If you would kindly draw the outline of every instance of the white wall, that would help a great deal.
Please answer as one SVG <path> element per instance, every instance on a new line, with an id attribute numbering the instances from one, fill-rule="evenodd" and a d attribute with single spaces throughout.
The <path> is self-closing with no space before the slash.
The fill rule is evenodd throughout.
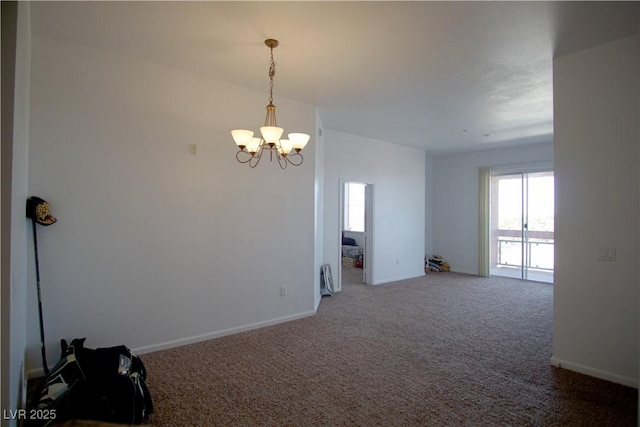
<path id="1" fill-rule="evenodd" d="M 324 250 L 326 262 L 331 265 L 332 271 L 336 272 L 341 263 L 340 242 L 341 233 L 339 215 L 341 180 L 374 184 L 374 212 L 373 285 L 420 276 L 424 274 L 424 237 L 425 157 L 423 151 L 332 130 L 326 130 L 325 147 Z"/>
<path id="2" fill-rule="evenodd" d="M 25 359 L 27 320 L 26 302 L 27 298 L 27 230 L 25 215 L 25 204 L 27 197 L 27 162 L 29 131 L 29 101 L 30 47 L 31 43 L 30 30 L 30 3 L 20 3 L 13 6 L 2 3 L 3 41 L 3 90 L 11 91 L 11 95 L 3 94 L 2 147 L 2 335 L 2 409 L 8 411 L 24 407 L 26 402 Z M 6 80 L 5 70 L 16 70 L 12 83 Z M 3 425 L 16 425 L 16 421 L 8 418 L 3 419 Z M 15 36 L 6 37 L 5 30 L 13 30 Z M 6 41 L 12 42 L 13 46 L 4 51 Z M 10 59 L 7 55 L 12 53 L 15 46 L 15 58 Z M 10 11 L 7 6 L 18 9 Z"/>
<path id="3" fill-rule="evenodd" d="M 0 183 L 1 187 L 0 198 L 0 274 L 1 298 L 0 321 L 2 345 L 0 347 L 1 374 L 0 379 L 1 384 L 0 403 L 2 409 L 6 408 L 13 410 L 18 409 L 18 395 L 19 383 L 14 380 L 20 376 L 19 364 L 12 360 L 12 350 L 14 342 L 19 346 L 19 337 L 13 337 L 11 328 L 12 322 L 11 243 L 12 225 L 11 221 L 12 211 L 12 170 L 14 131 L 15 87 L 15 79 L 17 48 L 18 20 L 18 3 L 2 2 L 1 7 L 1 37 L 2 47 L 0 51 L 2 64 L 1 85 L 2 94 L 1 101 L 2 112 L 1 119 L 2 123 L 1 128 Z M 24 333 L 21 337 L 24 346 Z M 10 425 L 16 425 L 15 421 Z"/>
<path id="4" fill-rule="evenodd" d="M 60 338 L 87 337 L 87 345 L 92 347 L 125 344 L 140 353 L 314 314 L 316 262 L 314 239 L 316 168 L 314 135 L 306 149 L 304 165 L 283 170 L 266 159 L 255 169 L 237 163 L 230 129 L 252 127 L 257 131 L 263 120 L 267 95 L 166 67 L 77 45 L 34 37 L 32 62 L 31 137 L 29 152 L 29 192 L 47 199 L 59 221 L 51 227 L 40 227 L 40 251 L 46 326 L 50 358 L 56 361 Z M 277 98 L 279 122 L 286 130 L 314 133 L 317 113 L 312 106 Z M 29 308 L 29 368 L 38 366 L 36 310 Z M 189 144 L 197 144 L 197 155 L 189 155 Z M 287 286 L 287 296 L 280 297 L 280 286 Z"/>
<path id="5" fill-rule="evenodd" d="M 14 114 L 14 139 L 12 193 L 12 232 L 11 236 L 12 276 L 12 315 L 11 336 L 14 342 L 11 348 L 12 360 L 20 364 L 21 395 L 20 400 L 24 403 L 26 399 L 25 366 L 24 361 L 25 355 L 27 320 L 26 306 L 29 284 L 33 286 L 34 282 L 27 282 L 27 239 L 33 235 L 28 232 L 28 223 L 25 219 L 25 206 L 28 195 L 28 157 L 30 93 L 30 83 L 29 79 L 31 64 L 30 6 L 19 3 L 18 12 L 18 27 L 16 81 L 16 102 Z"/>
<path id="6" fill-rule="evenodd" d="M 320 274 L 321 268 L 324 263 L 323 238 L 324 233 L 323 208 L 324 186 L 324 131 L 321 117 L 316 109 L 315 149 L 316 153 L 315 161 L 316 161 L 315 167 L 316 171 L 315 177 L 314 196 L 315 204 L 314 219 L 315 239 L 314 290 L 314 307 L 316 311 L 321 301 L 320 286 Z"/>
<path id="7" fill-rule="evenodd" d="M 434 206 L 435 202 L 434 193 L 434 161 L 433 157 L 425 153 L 425 255 L 430 256 L 434 254 Z"/>
<path id="8" fill-rule="evenodd" d="M 528 163 L 549 162 L 553 160 L 553 144 L 548 143 L 509 148 L 493 149 L 433 157 L 433 253 L 443 256 L 451 265 L 453 271 L 471 274 L 478 274 L 479 181 L 479 168 L 514 165 L 524 165 Z"/>
<path id="9" fill-rule="evenodd" d="M 554 303 L 554 338 L 552 363 L 624 384 L 638 386 L 638 303 L 639 211 L 638 124 L 640 63 L 638 59 L 639 41 L 636 36 L 577 52 L 554 60 L 555 160 L 556 178 L 556 261 Z M 616 262 L 598 261 L 599 248 L 616 248 Z"/>

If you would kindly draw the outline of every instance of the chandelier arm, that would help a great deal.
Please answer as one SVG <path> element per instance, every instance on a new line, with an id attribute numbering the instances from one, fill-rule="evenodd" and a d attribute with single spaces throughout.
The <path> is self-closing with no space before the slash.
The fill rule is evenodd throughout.
<path id="1" fill-rule="evenodd" d="M 296 166 L 300 166 L 303 162 L 303 157 L 301 153 L 299 152 L 291 152 L 286 158 L 286 159 L 291 165 Z"/>
<path id="2" fill-rule="evenodd" d="M 250 160 L 249 164 L 251 168 L 255 168 L 259 163 L 262 157 L 263 151 L 264 151 L 262 145 L 261 145 L 256 153 L 257 154 L 254 154 Z"/>
<path id="3" fill-rule="evenodd" d="M 286 169 L 288 165 L 288 162 L 286 157 L 283 157 L 279 155 L 277 155 L 278 163 L 281 169 Z"/>
<path id="4" fill-rule="evenodd" d="M 240 149 L 236 154 L 236 160 L 241 163 L 248 163 L 253 157 L 249 152 L 244 149 Z M 247 155 L 250 157 L 246 160 L 242 160 L 240 156 L 241 156 L 241 152 L 243 156 L 246 155 Z"/>

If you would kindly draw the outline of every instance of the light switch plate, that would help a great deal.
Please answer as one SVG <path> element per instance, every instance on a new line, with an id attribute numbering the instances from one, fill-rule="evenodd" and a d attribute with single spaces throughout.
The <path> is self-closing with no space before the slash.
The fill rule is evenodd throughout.
<path id="1" fill-rule="evenodd" d="M 601 247 L 599 250 L 599 255 L 598 259 L 601 261 L 615 261 L 616 259 L 616 248 L 605 247 Z"/>

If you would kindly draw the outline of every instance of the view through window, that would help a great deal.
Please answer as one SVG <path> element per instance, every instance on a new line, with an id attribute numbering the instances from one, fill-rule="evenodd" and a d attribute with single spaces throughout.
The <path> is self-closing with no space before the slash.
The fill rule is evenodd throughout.
<path id="1" fill-rule="evenodd" d="M 350 182 L 345 184 L 344 222 L 344 229 L 349 231 L 360 232 L 365 232 L 365 188 L 366 184 Z"/>

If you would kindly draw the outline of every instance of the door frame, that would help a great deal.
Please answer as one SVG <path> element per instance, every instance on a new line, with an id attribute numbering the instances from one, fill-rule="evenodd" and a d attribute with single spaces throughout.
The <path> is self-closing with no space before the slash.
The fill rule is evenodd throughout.
<path id="1" fill-rule="evenodd" d="M 338 231 L 337 229 L 338 239 L 337 281 L 333 284 L 336 291 L 342 291 L 342 233 L 344 229 L 344 199 L 345 193 L 344 189 L 346 184 L 351 182 L 356 183 L 362 183 L 366 185 L 365 190 L 365 250 L 363 274 L 363 283 L 368 284 L 373 284 L 374 267 L 373 263 L 374 243 L 374 214 L 375 184 L 362 180 L 341 177 L 339 180 L 339 201 L 338 205 L 339 209 Z"/>
<path id="2" fill-rule="evenodd" d="M 535 163 L 491 167 L 484 183 L 490 187 L 481 192 L 486 200 L 481 202 L 486 208 L 490 210 L 492 193 L 490 186 L 491 179 L 495 176 L 499 176 L 520 175 L 522 182 L 522 196 L 521 205 L 522 219 L 522 237 L 521 262 L 522 264 L 520 278 L 523 280 L 531 280 L 528 276 L 528 268 L 525 264 L 528 256 L 525 245 L 528 237 L 528 219 L 524 215 L 528 215 L 528 188 L 525 188 L 525 176 L 536 173 L 547 172 L 555 173 L 552 162 L 539 162 Z M 485 264 L 486 271 L 490 277 L 491 275 L 492 256 L 488 255 L 492 237 L 491 216 L 487 211 L 487 215 L 481 215 L 487 223 L 480 225 L 486 227 L 486 233 L 480 233 L 480 246 L 488 252 L 480 256 L 481 261 Z"/>

